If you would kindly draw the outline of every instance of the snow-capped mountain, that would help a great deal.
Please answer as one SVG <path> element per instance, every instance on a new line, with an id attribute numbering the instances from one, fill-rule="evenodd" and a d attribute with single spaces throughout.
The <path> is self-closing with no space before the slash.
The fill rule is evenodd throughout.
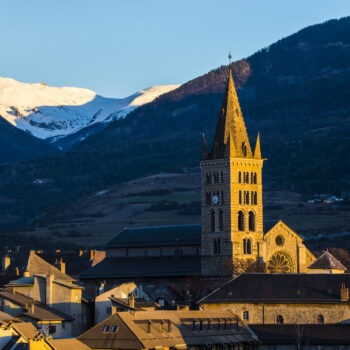
<path id="1" fill-rule="evenodd" d="M 87 89 L 71 87 L 51 87 L 41 83 L 30 84 L 18 82 L 12 78 L 0 78 L 0 116 L 16 127 L 25 131 L 40 139 L 49 139 L 53 141 L 77 132 L 96 123 L 107 123 L 113 120 L 123 118 L 136 108 L 152 101 L 159 96 L 177 88 L 180 85 L 161 85 L 142 90 L 126 98 L 106 98 L 97 94 L 93 91 Z"/>

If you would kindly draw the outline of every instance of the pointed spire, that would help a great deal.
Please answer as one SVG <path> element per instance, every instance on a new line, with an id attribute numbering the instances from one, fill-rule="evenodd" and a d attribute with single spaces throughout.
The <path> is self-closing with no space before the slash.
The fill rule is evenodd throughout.
<path id="1" fill-rule="evenodd" d="M 206 134 L 202 133 L 202 159 L 207 159 L 208 157 L 207 147 L 206 144 L 205 135 Z"/>
<path id="2" fill-rule="evenodd" d="M 255 149 L 254 154 L 254 158 L 257 159 L 261 159 L 261 155 L 260 142 L 260 134 L 258 133 Z"/>
<path id="3" fill-rule="evenodd" d="M 243 118 L 238 99 L 232 76 L 231 69 L 229 69 L 229 74 L 221 110 L 216 129 L 210 156 L 214 158 L 223 158 L 229 138 L 229 135 L 231 135 L 235 151 L 235 157 L 242 157 L 253 158 L 248 136 Z"/>

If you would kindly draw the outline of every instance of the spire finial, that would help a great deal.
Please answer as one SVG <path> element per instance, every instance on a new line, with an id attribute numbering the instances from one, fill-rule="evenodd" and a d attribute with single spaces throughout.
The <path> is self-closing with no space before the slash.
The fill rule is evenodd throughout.
<path id="1" fill-rule="evenodd" d="M 229 65 L 231 65 L 231 61 L 232 57 L 230 50 L 228 55 Z"/>

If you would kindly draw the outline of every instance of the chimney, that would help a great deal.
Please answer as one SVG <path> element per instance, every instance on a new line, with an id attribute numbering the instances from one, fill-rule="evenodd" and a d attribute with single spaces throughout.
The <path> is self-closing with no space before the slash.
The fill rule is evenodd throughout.
<path id="1" fill-rule="evenodd" d="M 26 269 L 23 274 L 23 277 L 30 277 L 29 271 Z"/>
<path id="2" fill-rule="evenodd" d="M 189 310 L 189 305 L 177 305 L 177 310 Z"/>
<path id="3" fill-rule="evenodd" d="M 90 250 L 90 261 L 92 261 L 94 257 L 95 253 L 94 250 Z"/>
<path id="4" fill-rule="evenodd" d="M 346 287 L 345 283 L 342 283 L 341 289 L 340 292 L 341 301 L 349 301 L 349 288 Z"/>
<path id="5" fill-rule="evenodd" d="M 66 264 L 64 263 L 62 257 L 59 262 L 60 271 L 63 273 L 66 273 Z"/>
<path id="6" fill-rule="evenodd" d="M 130 294 L 128 299 L 128 303 L 131 308 L 135 308 L 135 298 L 133 294 Z"/>
<path id="7" fill-rule="evenodd" d="M 114 315 L 117 311 L 117 307 L 112 305 L 111 308 L 111 315 Z"/>
<path id="8" fill-rule="evenodd" d="M 52 274 L 50 274 L 46 276 L 46 304 L 50 306 L 53 304 L 53 299 L 52 301 L 53 294 L 53 290 L 52 292 L 53 286 L 54 275 Z"/>
<path id="9" fill-rule="evenodd" d="M 2 260 L 2 272 L 5 272 L 8 268 L 11 262 L 11 260 L 9 256 L 7 255 L 3 257 Z"/>

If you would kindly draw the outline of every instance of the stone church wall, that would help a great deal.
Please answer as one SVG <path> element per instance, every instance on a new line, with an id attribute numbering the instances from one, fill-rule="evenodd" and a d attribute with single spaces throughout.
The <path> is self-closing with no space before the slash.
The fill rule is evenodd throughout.
<path id="1" fill-rule="evenodd" d="M 244 319 L 243 312 L 248 311 L 249 315 L 249 320 L 245 320 L 245 322 L 255 324 L 275 324 L 277 316 L 280 315 L 283 317 L 284 324 L 316 324 L 318 315 L 322 315 L 324 319 L 324 323 L 338 323 L 346 320 L 350 320 L 350 307 L 349 303 L 339 303 L 325 304 L 321 303 L 317 304 L 308 303 L 298 304 L 282 304 L 238 303 L 236 304 L 202 304 L 201 308 L 206 310 L 217 309 L 229 310 L 243 319 Z"/>

